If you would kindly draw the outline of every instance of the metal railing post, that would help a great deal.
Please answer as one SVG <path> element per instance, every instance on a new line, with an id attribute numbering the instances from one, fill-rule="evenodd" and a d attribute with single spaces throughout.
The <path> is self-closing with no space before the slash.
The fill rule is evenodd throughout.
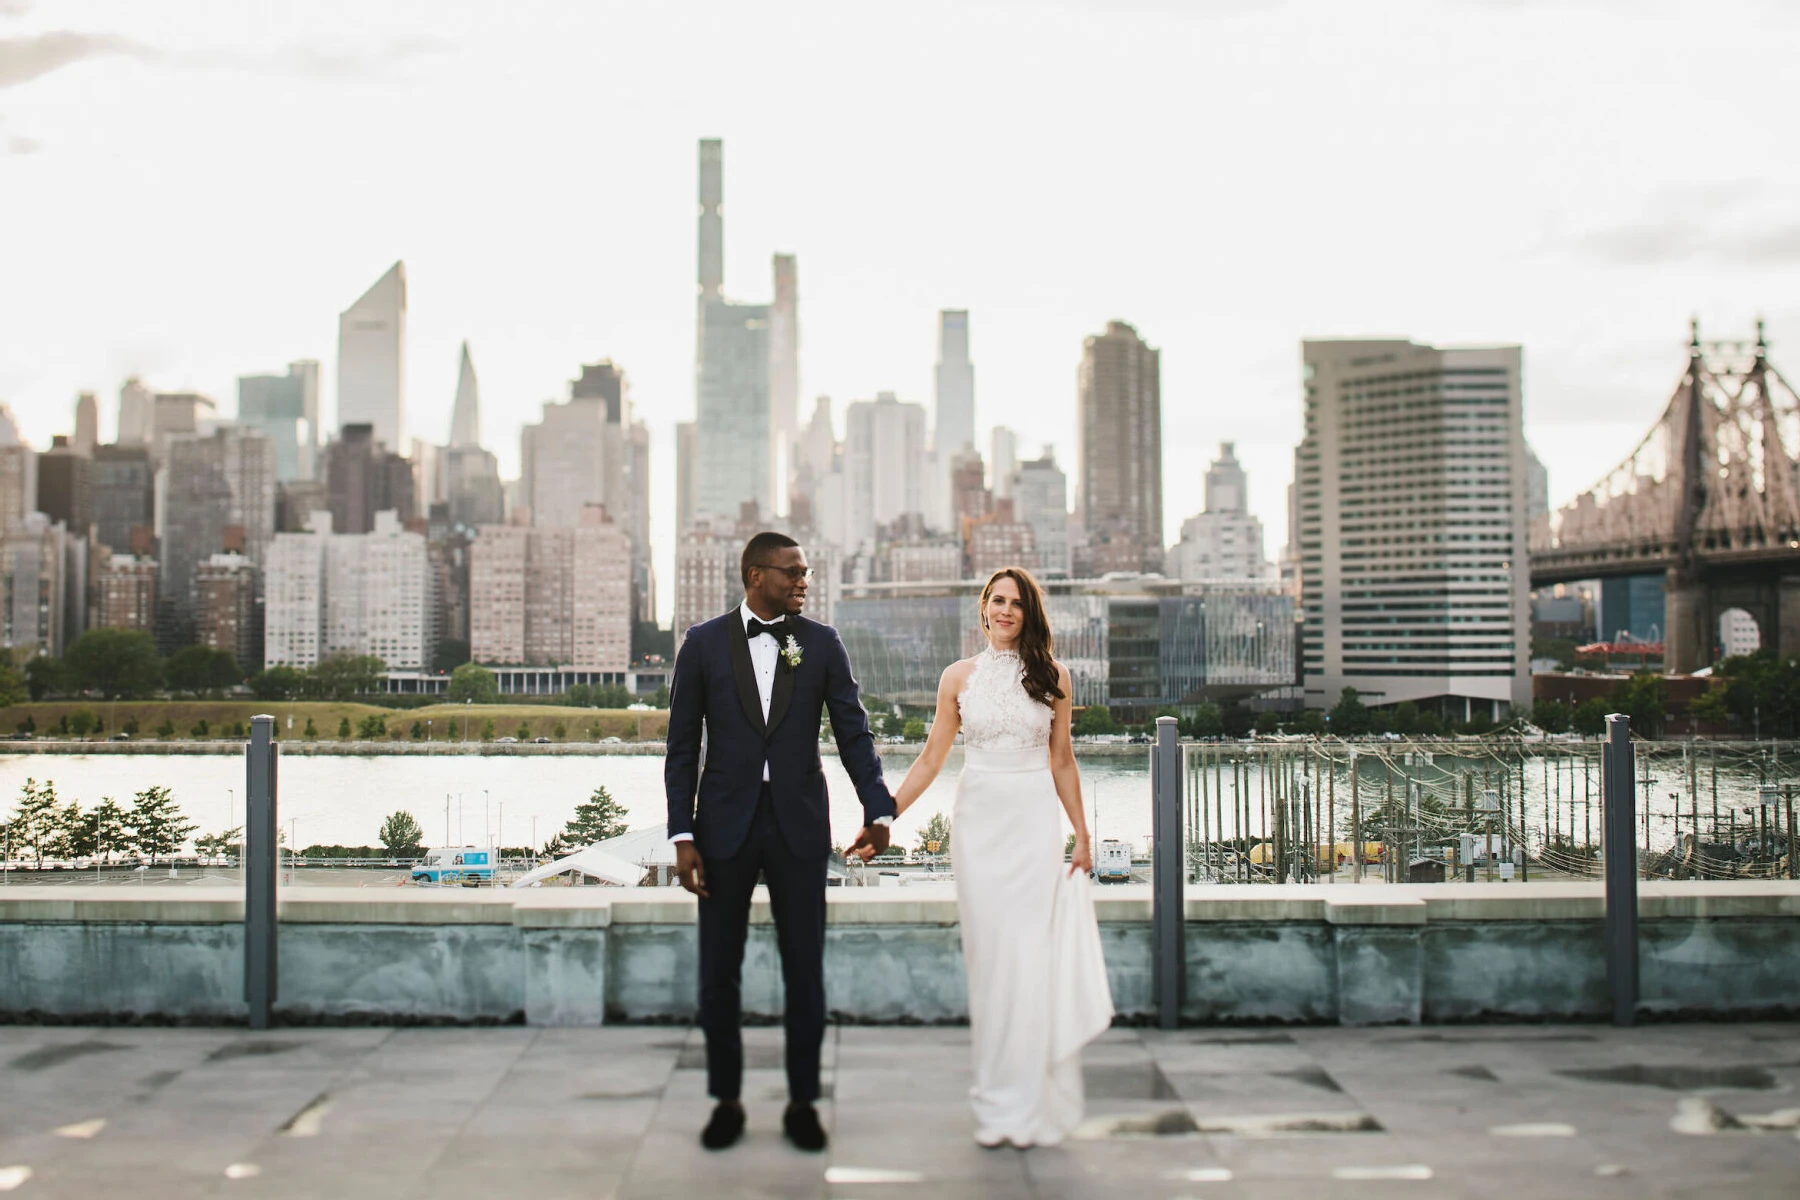
<path id="1" fill-rule="evenodd" d="M 1152 867 L 1153 891 L 1153 992 L 1160 1028 L 1173 1029 L 1179 1027 L 1185 978 L 1184 934 L 1185 866 L 1182 837 L 1182 778 L 1176 718 L 1166 716 L 1157 718 L 1157 735 L 1152 754 L 1153 823 Z"/>
<path id="2" fill-rule="evenodd" d="M 1605 862 L 1606 963 L 1614 1026 L 1625 1027 L 1634 1025 L 1639 989 L 1636 825 L 1635 804 L 1634 750 L 1630 740 L 1629 718 L 1621 714 L 1607 715 L 1607 736 L 1603 756 L 1603 851 Z"/>
<path id="3" fill-rule="evenodd" d="M 246 756 L 246 788 L 247 806 L 243 859 L 245 874 L 245 995 L 250 1029 L 269 1029 L 273 1005 L 277 997 L 277 923 L 276 900 L 277 868 L 277 747 L 274 740 L 274 716 L 253 716 Z"/>

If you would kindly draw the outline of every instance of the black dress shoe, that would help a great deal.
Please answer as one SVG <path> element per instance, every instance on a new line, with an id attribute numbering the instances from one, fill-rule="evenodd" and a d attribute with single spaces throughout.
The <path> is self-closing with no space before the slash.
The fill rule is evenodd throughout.
<path id="1" fill-rule="evenodd" d="M 722 1101 L 716 1106 L 708 1123 L 701 1135 L 702 1146 L 710 1150 L 721 1150 L 729 1147 L 739 1140 L 745 1128 L 745 1111 L 741 1103 L 733 1101 Z"/>
<path id="2" fill-rule="evenodd" d="M 783 1125 L 787 1136 L 798 1149 L 809 1152 L 818 1152 L 824 1150 L 828 1143 L 828 1136 L 819 1121 L 814 1105 L 803 1103 L 790 1103 L 784 1112 Z"/>

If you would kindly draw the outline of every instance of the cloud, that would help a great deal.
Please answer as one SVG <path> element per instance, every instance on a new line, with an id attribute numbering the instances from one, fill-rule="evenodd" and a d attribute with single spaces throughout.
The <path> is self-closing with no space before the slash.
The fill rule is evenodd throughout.
<path id="1" fill-rule="evenodd" d="M 1545 239 L 1548 247 L 1571 250 L 1586 258 L 1609 265 L 1633 267 L 1693 263 L 1755 266 L 1800 263 L 1800 223 L 1775 203 L 1776 192 L 1760 181 L 1720 181 L 1668 188 L 1655 195 L 1638 218 L 1609 226 L 1558 232 Z"/>
<path id="2" fill-rule="evenodd" d="M 19 86 L 63 67 L 89 58 L 107 55 L 146 55 L 147 48 L 129 39 L 117 36 L 62 30 L 34 35 L 0 38 L 0 89 Z"/>
<path id="3" fill-rule="evenodd" d="M 265 49 L 209 49 L 180 56 L 182 62 L 204 69 L 246 70 L 258 74 L 292 74 L 314 79 L 343 80 L 379 75 L 410 62 L 444 55 L 457 48 L 454 42 L 428 34 L 414 34 L 370 46 L 308 43 L 297 43 Z"/>
<path id="4" fill-rule="evenodd" d="M 42 143 L 32 138 L 21 135 L 10 135 L 4 142 L 4 152 L 8 155 L 27 155 L 35 153 L 42 149 Z"/>
<path id="5" fill-rule="evenodd" d="M 30 0 L 0 0 L 0 17 L 12 17 L 25 15 L 31 7 Z"/>

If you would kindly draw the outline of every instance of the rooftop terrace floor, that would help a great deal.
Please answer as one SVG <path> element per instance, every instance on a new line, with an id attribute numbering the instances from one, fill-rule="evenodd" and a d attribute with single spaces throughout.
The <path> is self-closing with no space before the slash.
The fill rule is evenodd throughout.
<path id="1" fill-rule="evenodd" d="M 828 1153 L 806 1156 L 781 1139 L 780 1030 L 747 1030 L 749 1135 L 733 1150 L 709 1155 L 696 1142 L 708 1112 L 700 1034 L 682 1027 L 534 1028 L 303 1028 L 286 1030 L 0 1027 L 0 1191 L 23 1197 L 659 1197 L 1326 1197 L 1796 1197 L 1800 1186 L 1800 1023 L 1658 1024 L 1624 1032 L 1601 1026 L 1114 1030 L 1087 1052 L 1090 1127 L 1060 1149 L 982 1151 L 971 1142 L 967 1029 L 834 1027 L 826 1040 Z"/>

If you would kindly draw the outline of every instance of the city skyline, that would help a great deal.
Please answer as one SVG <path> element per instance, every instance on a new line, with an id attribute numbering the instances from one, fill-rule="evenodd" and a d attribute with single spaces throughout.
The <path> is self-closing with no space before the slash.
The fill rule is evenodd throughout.
<path id="1" fill-rule="evenodd" d="M 572 116 L 556 69 L 531 68 L 544 94 L 449 140 L 494 93 L 464 85 L 579 52 L 587 13 L 552 40 L 529 15 L 497 23 L 452 3 L 427 37 L 396 13 L 277 29 L 201 6 L 39 5 L 0 23 L 14 71 L 0 78 L 0 171 L 25 225 L 53 235 L 8 248 L 0 392 L 36 448 L 70 428 L 77 393 L 99 391 L 106 436 L 119 383 L 134 372 L 162 391 L 201 391 L 228 404 L 237 378 L 311 357 L 335 377 L 335 314 L 398 258 L 409 267 L 408 433 L 445 441 L 463 339 L 481 347 L 485 442 L 516 477 L 517 429 L 582 363 L 608 356 L 629 370 L 652 430 L 659 579 L 671 579 L 675 422 L 692 414 L 693 144 L 702 136 L 732 143 L 727 280 L 754 281 L 733 299 L 765 303 L 772 252 L 806 260 L 798 404 L 830 393 L 836 413 L 881 391 L 929 404 L 938 311 L 965 307 L 979 324 L 980 442 L 996 423 L 1018 431 L 1023 456 L 1049 441 L 1071 462 L 1079 341 L 1110 319 L 1127 320 L 1164 353 L 1165 431 L 1167 470 L 1164 543 L 1201 507 L 1200 470 L 1218 440 L 1234 440 L 1252 481 L 1251 507 L 1278 543 L 1300 406 L 1299 343 L 1307 338 L 1396 334 L 1435 344 L 1502 341 L 1525 346 L 1526 433 L 1549 468 L 1553 503 L 1586 487 L 1629 448 L 1660 407 L 1688 314 L 1722 330 L 1766 311 L 1777 354 L 1798 327 L 1793 226 L 1776 205 L 1796 167 L 1770 158 L 1779 60 L 1800 22 L 1773 4 L 1726 6 L 1743 19 L 1691 24 L 1669 6 L 1480 4 L 1226 7 L 1191 13 L 1138 4 L 1122 24 L 1091 3 L 1052 6 L 1056 18 L 1020 30 L 1003 4 L 943 14 L 951 70 L 966 72 L 977 109 L 1020 87 L 1044 99 L 999 156 L 980 129 L 943 120 L 966 97 L 882 96 L 859 83 L 848 48 L 868 32 L 815 7 L 763 22 L 720 9 L 710 36 L 675 39 L 651 17 L 610 11 L 601 22 L 648 51 L 599 85 L 606 94 L 662 106 L 657 120 L 598 131 Z M 483 184 L 449 195 L 444 182 L 542 170 L 574 136 L 604 139 L 606 172 L 626 185 L 533 199 L 531 216 Z M 1724 45 L 1746 65 L 1734 97 L 1667 85 L 1668 68 Z M 1089 55 L 1108 106 L 1057 97 L 1029 63 Z M 1659 147 L 1702 135 L 1736 175 L 1696 182 Z M 1058 146 L 1078 141 L 1108 155 L 1105 189 L 1050 173 Z M 191 196 L 292 170 L 296 152 L 317 168 L 241 207 Z M 397 145 L 348 114 L 390 100 L 420 121 L 418 137 Z M 41 36 L 66 27 L 94 35 L 80 62 L 32 60 Z M 791 78 L 730 65 L 767 47 L 784 63 L 802 33 L 812 48 Z M 694 51 L 697 89 L 645 84 L 678 51 Z M 112 270 L 101 289 L 61 257 L 74 236 Z M 770 122 L 836 80 L 852 103 Z M 139 188 L 130 212 L 96 202 L 115 179 L 195 189 Z M 268 124 L 242 157 L 213 154 L 242 121 Z M 1259 181 L 1251 190 L 1198 185 L 1233 162 Z M 1276 66 L 1301 70 L 1308 86 L 1285 98 L 1266 84 Z M 1118 123 L 1114 111 L 1242 114 Z M 356 213 L 334 188 L 346 172 L 367 180 Z M 1327 205 L 1306 185 L 1316 171 L 1340 181 Z M 1742 47 L 1730 27 L 1746 21 L 1765 33 Z M 1446 189 L 1479 170 L 1483 195 Z M 1030 54 L 993 53 L 1015 34 Z"/>

